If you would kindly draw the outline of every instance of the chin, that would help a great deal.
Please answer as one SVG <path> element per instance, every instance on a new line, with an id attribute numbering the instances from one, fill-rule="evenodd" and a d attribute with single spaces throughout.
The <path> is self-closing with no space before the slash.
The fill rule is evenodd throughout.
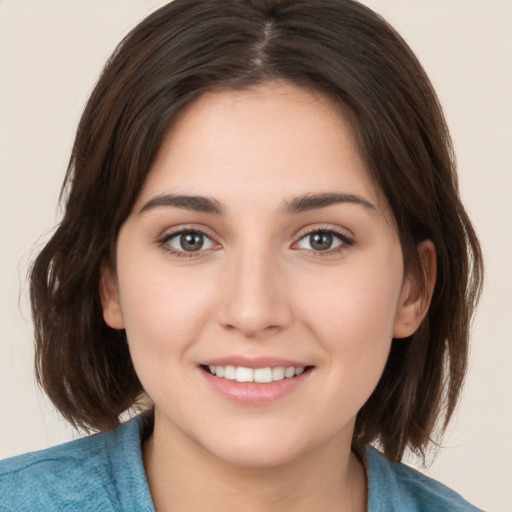
<path id="1" fill-rule="evenodd" d="M 310 450 L 314 451 L 313 440 L 295 435 L 288 429 L 284 433 L 278 429 L 267 429 L 260 424 L 260 428 L 254 429 L 238 429 L 238 433 L 232 431 L 223 436 L 217 436 L 213 439 L 203 439 L 202 448 L 218 459 L 232 466 L 248 468 L 274 468 L 285 465 L 292 461 L 298 461 L 307 454 Z"/>
<path id="2" fill-rule="evenodd" d="M 227 449 L 215 450 L 215 452 L 211 452 L 228 465 L 242 468 L 259 469 L 269 469 L 283 466 L 299 457 L 302 451 L 289 448 L 277 447 L 272 446 L 273 442 L 267 445 L 263 447 L 258 444 L 252 444 L 231 446 Z"/>

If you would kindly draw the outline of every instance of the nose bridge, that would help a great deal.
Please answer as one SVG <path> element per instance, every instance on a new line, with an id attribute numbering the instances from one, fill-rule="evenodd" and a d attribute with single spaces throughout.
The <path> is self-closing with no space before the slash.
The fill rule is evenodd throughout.
<path id="1" fill-rule="evenodd" d="M 224 299 L 220 311 L 220 321 L 224 326 L 237 330 L 246 337 L 258 337 L 268 332 L 278 330 L 288 325 L 291 320 L 291 312 L 287 297 L 283 292 L 283 281 L 284 277 L 279 268 L 278 255 L 271 245 L 260 242 L 254 237 L 239 246 L 232 254 L 226 269 Z"/>

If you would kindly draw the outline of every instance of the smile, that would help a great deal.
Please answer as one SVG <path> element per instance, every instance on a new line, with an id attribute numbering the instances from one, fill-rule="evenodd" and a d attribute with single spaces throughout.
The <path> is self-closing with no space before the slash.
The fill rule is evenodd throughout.
<path id="1" fill-rule="evenodd" d="M 249 368 L 241 366 L 236 366 L 228 365 L 224 366 L 220 365 L 210 365 L 204 367 L 210 374 L 220 378 L 236 381 L 242 383 L 269 383 L 292 378 L 300 375 L 305 371 L 306 367 L 277 367 Z"/>

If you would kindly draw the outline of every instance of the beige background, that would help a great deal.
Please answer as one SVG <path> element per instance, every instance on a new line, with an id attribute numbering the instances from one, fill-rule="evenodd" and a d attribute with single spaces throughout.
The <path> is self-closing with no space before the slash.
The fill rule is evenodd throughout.
<path id="1" fill-rule="evenodd" d="M 427 471 L 487 511 L 512 512 L 512 500 L 512 174 L 512 0 L 366 0 L 367 4 L 383 14 L 402 34 L 417 53 L 439 93 L 454 139 L 459 161 L 462 194 L 482 240 L 487 264 L 486 287 L 474 326 L 471 368 L 461 408 L 433 465 Z M 33 382 L 31 329 L 25 276 L 28 261 L 58 218 L 57 198 L 80 112 L 103 64 L 119 39 L 145 15 L 166 2 L 146 0 L 0 0 L 0 309 L 0 404 L 0 458 L 44 447 L 70 439 L 74 436 L 36 389 Z"/>

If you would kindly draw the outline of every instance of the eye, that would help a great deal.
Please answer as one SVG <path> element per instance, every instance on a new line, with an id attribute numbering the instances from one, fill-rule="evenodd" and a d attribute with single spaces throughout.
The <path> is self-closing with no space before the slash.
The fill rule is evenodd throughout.
<path id="1" fill-rule="evenodd" d="M 172 248 L 173 252 L 179 252 L 192 253 L 213 248 L 216 244 L 205 234 L 199 231 L 183 231 L 167 236 L 163 243 Z"/>
<path id="2" fill-rule="evenodd" d="M 343 245 L 351 245 L 352 243 L 346 236 L 331 230 L 318 230 L 309 233 L 304 236 L 298 241 L 297 246 L 298 248 L 318 252 L 324 252 L 331 251 Z"/>

